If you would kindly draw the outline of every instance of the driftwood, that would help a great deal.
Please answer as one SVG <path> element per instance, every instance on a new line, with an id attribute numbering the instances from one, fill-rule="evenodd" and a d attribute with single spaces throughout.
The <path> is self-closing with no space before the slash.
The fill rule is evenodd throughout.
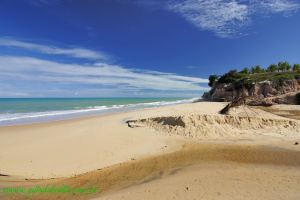
<path id="1" fill-rule="evenodd" d="M 135 124 L 136 122 L 136 120 L 128 120 L 124 122 L 128 124 L 126 125 L 130 128 L 132 128 L 141 127 L 139 125 Z"/>
<path id="2" fill-rule="evenodd" d="M 234 99 L 228 104 L 220 111 L 218 112 L 221 114 L 225 114 L 226 116 L 229 112 L 231 108 L 243 105 L 247 104 L 246 103 L 247 98 L 250 98 L 246 96 L 240 96 L 242 97 L 238 97 Z"/>
<path id="3" fill-rule="evenodd" d="M 5 174 L 4 174 L 0 174 L 0 176 L 10 176 Z"/>

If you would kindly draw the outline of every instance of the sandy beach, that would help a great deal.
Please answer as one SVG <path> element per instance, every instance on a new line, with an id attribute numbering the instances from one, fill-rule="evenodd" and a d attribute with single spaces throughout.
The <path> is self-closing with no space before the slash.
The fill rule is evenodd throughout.
<path id="1" fill-rule="evenodd" d="M 0 200 L 300 200 L 300 25 L 300 0 L 63 0 L 0 0 Z"/>
<path id="2" fill-rule="evenodd" d="M 252 107 L 241 107 L 233 109 L 230 115 L 225 116 L 218 114 L 219 110 L 224 107 L 225 103 L 200 102 L 155 108 L 54 122 L 6 127 L 0 127 L 0 188 L 21 186 L 28 187 L 38 185 L 68 185 L 74 187 L 97 187 L 97 193 L 88 195 L 76 194 L 37 194 L 29 197 L 33 199 L 107 199 L 286 199 L 300 199 L 300 151 L 298 143 L 300 142 L 300 122 L 295 118 L 276 114 L 281 108 L 284 112 L 300 110 L 300 106 L 278 106 L 273 110 L 263 110 Z M 17 194 L 6 195 L 0 193 L 1 199 L 24 199 L 24 196 Z M 130 120 L 130 126 L 125 122 Z"/>

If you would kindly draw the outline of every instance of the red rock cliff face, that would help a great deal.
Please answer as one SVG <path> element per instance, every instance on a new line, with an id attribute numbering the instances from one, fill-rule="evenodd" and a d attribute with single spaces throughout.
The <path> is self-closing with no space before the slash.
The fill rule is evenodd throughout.
<path id="1" fill-rule="evenodd" d="M 300 79 L 292 79 L 294 80 L 274 81 L 269 81 L 259 82 L 254 84 L 249 88 L 244 88 L 236 89 L 233 84 L 217 84 L 208 92 L 203 94 L 203 99 L 214 101 L 230 101 L 235 98 L 241 96 L 246 96 L 253 97 L 254 101 L 265 99 L 270 99 L 274 103 L 293 103 L 293 97 L 288 97 L 289 94 L 294 95 L 298 92 L 300 92 Z M 276 97 L 287 98 L 286 101 L 278 99 L 276 101 Z"/>

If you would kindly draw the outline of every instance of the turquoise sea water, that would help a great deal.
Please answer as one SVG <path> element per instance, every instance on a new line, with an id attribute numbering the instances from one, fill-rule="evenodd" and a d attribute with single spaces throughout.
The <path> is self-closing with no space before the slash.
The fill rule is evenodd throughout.
<path id="1" fill-rule="evenodd" d="M 119 112 L 140 109 L 151 107 L 155 107 L 175 104 L 192 102 L 194 99 L 170 98 L 4 98 L 0 99 L 0 125 L 11 125 L 31 123 L 56 120 L 67 119 L 83 116 L 107 113 L 112 112 Z"/>

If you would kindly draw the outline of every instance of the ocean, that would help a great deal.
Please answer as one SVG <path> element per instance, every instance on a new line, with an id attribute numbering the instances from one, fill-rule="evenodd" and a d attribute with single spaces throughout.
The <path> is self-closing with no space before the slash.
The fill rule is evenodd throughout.
<path id="1" fill-rule="evenodd" d="M 43 122 L 77 118 L 83 116 L 90 116 L 115 112 L 121 112 L 146 108 L 164 106 L 168 105 L 193 102 L 195 98 L 191 99 L 175 98 L 0 98 L 0 126 L 15 125 Z"/>

